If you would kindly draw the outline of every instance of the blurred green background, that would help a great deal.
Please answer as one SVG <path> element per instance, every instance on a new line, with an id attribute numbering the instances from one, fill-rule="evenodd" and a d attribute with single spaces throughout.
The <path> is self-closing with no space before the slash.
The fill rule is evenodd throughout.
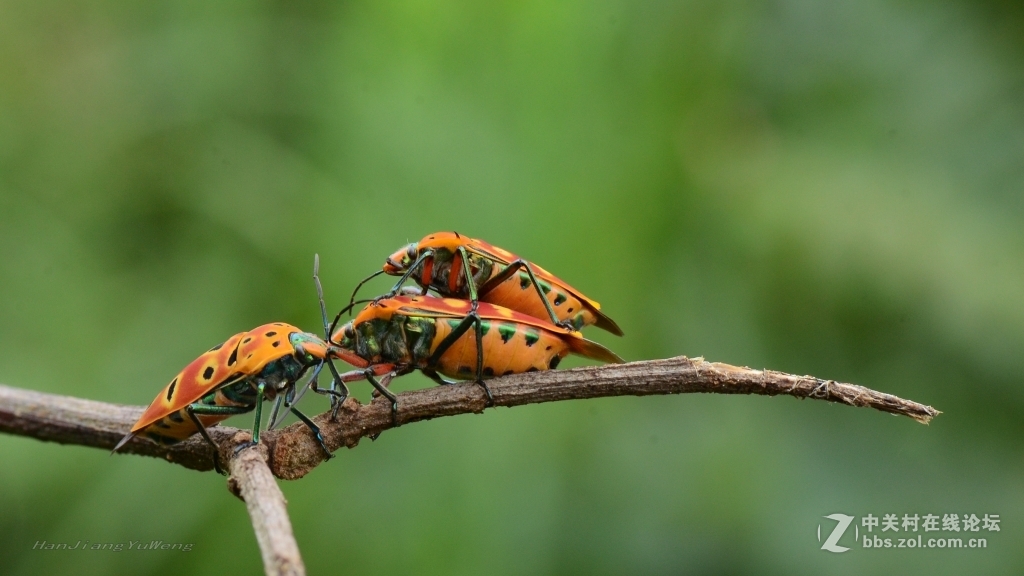
<path id="1" fill-rule="evenodd" d="M 0 2 L 0 383 L 120 403 L 146 405 L 181 367 L 226 336 L 274 320 L 320 330 L 310 270 L 318 251 L 329 307 L 339 307 L 357 282 L 404 242 L 451 228 L 489 241 L 540 263 L 601 302 L 627 337 L 587 332 L 631 360 L 684 355 L 858 383 L 933 405 L 945 413 L 929 426 L 866 409 L 784 398 L 693 395 L 564 402 L 426 422 L 384 433 L 283 487 L 310 574 L 704 574 L 1021 573 L 1024 501 L 1024 390 L 1024 12 L 1017 3 L 901 0 L 666 2 L 91 2 Z M 218 477 L 143 458 L 0 435 L 0 574 L 254 574 L 263 570 L 246 512 Z M 986 550 L 820 550 L 817 526 L 827 535 L 834 514 L 1000 514 Z M 36 542 L 154 540 L 195 543 L 192 552 L 38 552 Z M 400 391 L 430 384 L 415 374 L 394 384 Z M 310 395 L 305 410 L 319 414 L 327 402 Z"/>

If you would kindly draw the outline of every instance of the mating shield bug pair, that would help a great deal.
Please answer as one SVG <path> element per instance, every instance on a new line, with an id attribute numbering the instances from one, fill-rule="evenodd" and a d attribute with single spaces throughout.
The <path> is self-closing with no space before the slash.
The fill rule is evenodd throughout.
<path id="1" fill-rule="evenodd" d="M 170 382 L 116 447 L 115 451 L 138 434 L 162 443 L 174 443 L 198 433 L 216 447 L 205 428 L 234 415 L 256 410 L 252 442 L 258 442 L 263 399 L 277 400 L 270 421 L 274 424 L 282 404 L 312 430 L 329 458 L 330 454 L 315 423 L 293 407 L 302 393 L 296 394 L 296 383 L 313 367 L 310 388 L 331 397 L 335 413 L 349 393 L 345 383 L 364 378 L 392 402 L 392 416 L 397 416 L 398 400 L 386 387 L 391 378 L 417 369 L 440 384 L 450 384 L 442 378 L 473 379 L 484 388 L 490 406 L 494 399 L 484 380 L 492 377 L 554 368 L 570 353 L 606 362 L 621 363 L 621 358 L 598 343 L 583 338 L 577 330 L 592 324 L 621 336 L 618 326 L 600 311 L 600 305 L 549 272 L 502 249 L 455 233 L 435 233 L 390 255 L 382 270 L 361 281 L 356 289 L 381 272 L 402 277 L 390 292 L 369 302 L 353 320 L 334 330 L 342 314 L 355 305 L 355 294 L 329 329 L 316 264 L 314 272 L 327 341 L 283 323 L 270 324 L 236 335 L 197 358 Z M 333 376 L 329 389 L 319 389 L 315 379 L 326 362 Z M 340 375 L 331 360 L 340 358 L 357 369 Z M 420 284 L 420 295 L 402 293 L 403 284 L 411 279 Z M 429 290 L 443 297 L 428 296 Z"/>

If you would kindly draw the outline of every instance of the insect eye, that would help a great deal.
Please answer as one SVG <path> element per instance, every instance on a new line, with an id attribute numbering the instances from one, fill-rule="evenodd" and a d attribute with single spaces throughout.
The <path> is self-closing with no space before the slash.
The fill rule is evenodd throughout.
<path id="1" fill-rule="evenodd" d="M 417 254 L 417 246 L 414 244 L 410 244 L 407 249 L 406 258 L 411 261 L 416 258 Z"/>

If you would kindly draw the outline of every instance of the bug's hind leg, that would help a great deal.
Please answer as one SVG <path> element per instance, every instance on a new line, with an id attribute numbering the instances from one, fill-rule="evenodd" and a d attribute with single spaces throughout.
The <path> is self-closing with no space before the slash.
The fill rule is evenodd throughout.
<path id="1" fill-rule="evenodd" d="M 235 406 L 233 405 L 209 405 L 198 402 L 190 405 L 185 410 L 203 437 L 212 445 L 216 448 L 217 445 L 213 442 L 206 429 L 196 415 L 215 415 L 224 417 L 247 413 L 253 410 L 254 406 L 250 405 Z M 255 406 L 257 410 L 257 430 L 258 432 L 259 418 L 261 407 L 262 395 L 257 398 Z M 254 440 L 237 448 L 236 452 L 246 447 L 258 443 L 258 433 L 254 435 Z M 220 468 L 218 453 L 215 451 L 215 466 L 221 474 L 223 472 Z"/>
<path id="2" fill-rule="evenodd" d="M 549 316 L 551 322 L 555 325 L 573 331 L 577 330 L 569 320 L 560 320 L 556 314 L 552 305 L 538 280 L 535 275 L 529 262 L 522 259 L 517 259 L 509 264 L 506 268 L 486 282 L 480 289 L 479 293 L 481 297 L 485 295 L 492 290 L 505 281 L 521 269 L 525 270 L 530 281 L 534 289 L 544 306 Z"/>
<path id="3" fill-rule="evenodd" d="M 213 441 L 206 428 L 202 423 L 197 416 L 197 407 L 200 413 L 211 414 L 237 414 L 246 412 L 249 410 L 236 410 L 240 407 L 220 406 L 190 405 L 186 408 L 187 415 L 197 428 L 204 440 L 210 444 L 213 448 L 214 467 L 217 473 L 224 475 L 225 473 L 220 464 L 219 449 L 218 445 Z M 206 409 L 217 409 L 234 408 L 234 411 L 224 410 L 208 410 Z"/>

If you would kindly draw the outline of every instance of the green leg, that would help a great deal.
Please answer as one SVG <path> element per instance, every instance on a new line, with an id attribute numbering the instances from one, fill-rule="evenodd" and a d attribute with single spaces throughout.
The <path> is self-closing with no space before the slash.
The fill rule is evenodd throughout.
<path id="1" fill-rule="evenodd" d="M 392 402 L 392 419 L 393 423 L 397 421 L 398 405 L 397 397 L 378 381 L 376 379 L 373 373 L 372 369 L 367 369 L 364 373 L 367 380 L 375 389 Z"/>
<path id="2" fill-rule="evenodd" d="M 338 378 L 342 383 L 360 380 L 366 380 L 382 395 L 389 399 L 392 403 L 392 415 L 393 423 L 397 418 L 398 406 L 397 397 L 375 378 L 372 366 L 362 370 L 355 370 L 339 375 Z"/>
<path id="3" fill-rule="evenodd" d="M 482 333 L 482 321 L 474 310 L 468 314 L 439 344 L 427 361 L 427 369 L 436 372 L 435 368 L 441 357 L 470 327 L 475 325 L 475 331 L 477 351 L 476 383 L 482 387 L 486 394 L 489 407 L 494 405 L 492 393 L 482 378 L 483 364 Z"/>
<path id="4" fill-rule="evenodd" d="M 294 383 L 287 387 L 287 392 L 283 395 L 278 395 L 275 400 L 275 403 L 268 422 L 268 430 L 275 429 L 304 395 L 306 391 L 315 383 L 324 362 L 320 362 L 314 370 L 313 375 L 304 387 L 297 391 Z M 283 404 L 284 412 L 279 414 L 279 409 Z"/>
<path id="5" fill-rule="evenodd" d="M 293 408 L 292 411 L 296 416 L 300 420 L 311 430 L 327 457 L 328 460 L 335 456 L 330 452 L 326 446 L 319 427 L 314 424 L 308 417 L 297 409 Z"/>
<path id="6" fill-rule="evenodd" d="M 330 388 L 326 390 L 319 389 L 317 380 L 314 378 L 312 382 L 312 387 L 315 392 L 322 394 L 331 396 L 332 413 L 331 420 L 334 421 L 341 406 L 350 394 L 349 390 L 333 363 L 333 361 L 329 356 L 326 361 L 332 374 L 332 382 Z M 342 391 L 338 391 L 339 385 Z M 318 369 L 322 366 L 322 362 Z"/>
<path id="7" fill-rule="evenodd" d="M 260 382 L 257 388 L 257 394 L 254 423 L 252 434 L 252 444 L 254 445 L 259 443 L 259 432 L 261 423 L 262 407 L 266 385 L 264 382 Z M 241 450 L 236 448 L 236 452 Z"/>
<path id="8" fill-rule="evenodd" d="M 276 428 L 276 426 L 279 422 L 278 418 L 280 409 L 283 403 L 286 407 L 285 416 L 292 406 L 295 393 L 295 389 L 291 386 L 285 395 L 278 395 L 275 399 L 268 421 L 268 430 Z"/>
<path id="9" fill-rule="evenodd" d="M 217 445 L 210 436 L 206 428 L 197 417 L 197 414 L 231 415 L 245 413 L 252 409 L 247 407 L 225 406 L 210 406 L 199 404 L 193 404 L 186 407 L 186 412 L 197 428 L 202 437 L 214 448 L 214 462 L 215 470 L 220 474 L 225 474 L 220 465 L 219 450 Z"/>
<path id="10" fill-rule="evenodd" d="M 469 298 L 473 306 L 472 309 L 475 313 L 478 303 L 478 296 L 469 261 L 467 252 L 464 246 L 459 246 L 456 251 L 461 258 L 463 265 L 462 267 L 466 280 L 467 289 L 469 294 Z"/>
<path id="11" fill-rule="evenodd" d="M 422 267 L 425 261 L 429 257 L 433 257 L 434 254 L 433 250 L 428 249 L 423 251 L 423 252 L 388 293 L 377 298 L 376 301 L 387 298 L 392 298 L 398 293 L 402 286 L 418 269 Z"/>
<path id="12" fill-rule="evenodd" d="M 518 259 L 511 263 L 503 270 L 485 283 L 480 289 L 480 295 L 485 295 L 512 276 L 521 268 L 525 269 L 535 290 L 545 307 L 553 324 L 573 331 L 571 323 L 567 320 L 559 320 L 550 302 L 547 298 L 540 286 L 530 265 L 526 260 Z"/>

